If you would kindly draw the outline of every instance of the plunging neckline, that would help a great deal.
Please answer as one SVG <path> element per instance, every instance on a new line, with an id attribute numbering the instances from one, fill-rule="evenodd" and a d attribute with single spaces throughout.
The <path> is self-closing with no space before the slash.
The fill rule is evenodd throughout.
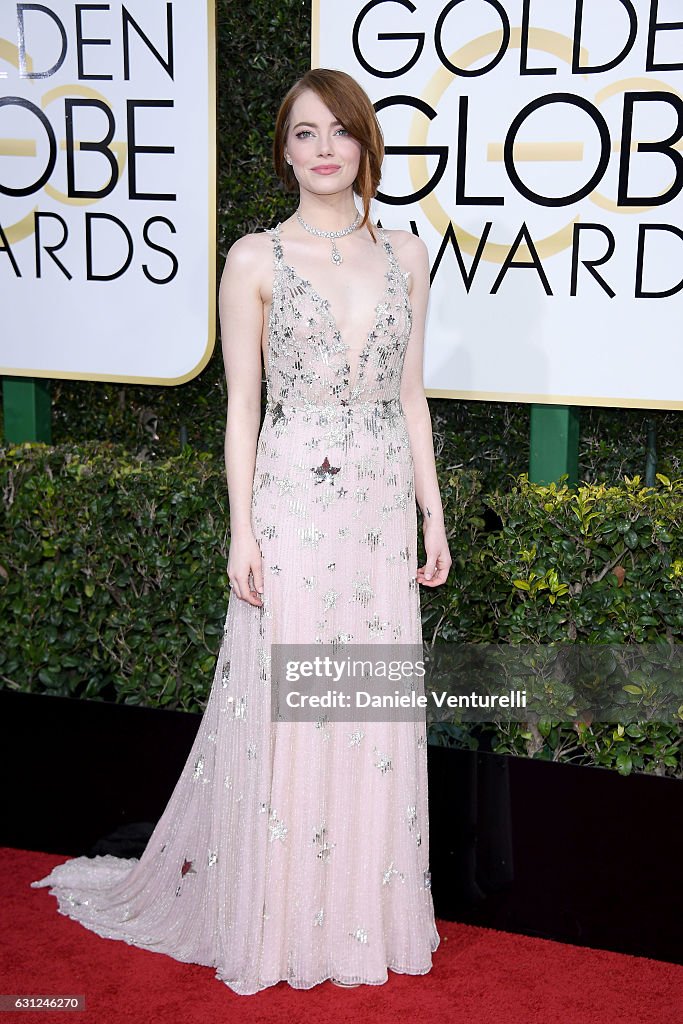
<path id="1" fill-rule="evenodd" d="M 354 374 L 352 379 L 352 369 L 349 357 L 351 349 L 344 339 L 330 301 L 324 297 L 312 284 L 309 279 L 304 277 L 289 263 L 285 261 L 280 232 L 280 222 L 275 230 L 282 255 L 279 262 L 283 269 L 287 270 L 298 282 L 306 287 L 310 295 L 326 310 L 334 330 L 342 345 L 349 372 L 349 379 L 348 390 L 351 397 L 355 396 L 363 371 L 363 363 L 367 358 L 372 343 L 375 339 L 375 334 L 377 327 L 377 315 L 381 307 L 386 301 L 394 268 L 391 256 L 393 250 L 384 229 L 379 229 L 385 251 L 388 267 L 384 275 L 385 283 L 379 300 L 374 307 L 375 321 L 368 331 L 366 339 L 360 350 Z"/>

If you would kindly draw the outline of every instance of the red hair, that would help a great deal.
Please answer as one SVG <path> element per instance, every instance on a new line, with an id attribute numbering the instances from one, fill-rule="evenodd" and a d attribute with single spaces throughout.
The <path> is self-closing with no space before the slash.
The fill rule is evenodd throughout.
<path id="1" fill-rule="evenodd" d="M 289 90 L 282 101 L 276 120 L 273 144 L 273 159 L 276 172 L 282 180 L 287 191 L 295 191 L 298 183 L 292 168 L 285 159 L 286 139 L 290 124 L 291 110 L 296 99 L 306 90 L 313 91 L 361 147 L 361 153 L 358 173 L 353 185 L 354 192 L 363 200 L 363 217 L 359 228 L 367 224 L 372 237 L 377 241 L 369 218 L 371 200 L 376 195 L 381 177 L 381 167 L 384 155 L 384 142 L 382 133 L 373 105 L 365 91 L 351 76 L 342 71 L 326 69 L 313 69 L 306 72 Z"/>

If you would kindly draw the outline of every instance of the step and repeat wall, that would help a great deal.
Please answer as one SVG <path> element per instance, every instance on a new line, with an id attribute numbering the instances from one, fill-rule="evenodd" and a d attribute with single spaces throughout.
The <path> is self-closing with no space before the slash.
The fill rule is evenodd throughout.
<path id="1" fill-rule="evenodd" d="M 658 0 L 450 0 L 313 0 L 312 66 L 344 69 L 362 84 L 374 103 L 383 128 L 387 151 L 380 194 L 372 212 L 384 227 L 410 230 L 425 240 L 431 256 L 432 286 L 425 355 L 425 383 L 429 396 L 596 405 L 683 408 L 683 158 L 683 23 L 678 2 Z"/>
<path id="2" fill-rule="evenodd" d="M 0 335 L 0 374 L 175 384 L 194 377 L 207 363 L 215 342 L 215 134 L 215 49 L 213 0 L 161 2 L 142 0 L 89 4 L 52 0 L 49 4 L 4 2 L 0 3 L 0 292 L 3 296 Z"/>

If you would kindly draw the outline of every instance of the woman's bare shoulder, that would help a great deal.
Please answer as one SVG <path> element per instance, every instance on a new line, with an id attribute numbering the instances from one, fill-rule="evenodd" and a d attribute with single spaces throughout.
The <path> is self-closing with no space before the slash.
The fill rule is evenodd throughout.
<path id="1" fill-rule="evenodd" d="M 272 233 L 268 231 L 260 231 L 247 234 L 237 239 L 229 249 L 226 259 L 226 263 L 229 261 L 238 268 L 244 270 L 260 268 L 266 259 L 272 259 L 273 246 L 272 241 Z"/>
<path id="2" fill-rule="evenodd" d="M 423 240 L 411 232 L 400 229 L 385 229 L 397 259 L 406 274 L 411 294 L 413 281 L 429 274 L 429 257 L 427 247 Z"/>
<path id="3" fill-rule="evenodd" d="M 272 233 L 267 231 L 260 231 L 241 236 L 231 246 L 227 254 L 221 280 L 221 286 L 225 287 L 227 282 L 232 281 L 236 284 L 238 279 L 241 287 L 248 291 L 252 288 L 260 293 L 262 297 L 268 294 L 273 256 Z"/>
<path id="4" fill-rule="evenodd" d="M 397 254 L 407 261 L 423 261 L 427 254 L 427 247 L 423 240 L 418 236 L 409 231 L 401 229 L 384 229 L 389 237 L 392 246 Z"/>

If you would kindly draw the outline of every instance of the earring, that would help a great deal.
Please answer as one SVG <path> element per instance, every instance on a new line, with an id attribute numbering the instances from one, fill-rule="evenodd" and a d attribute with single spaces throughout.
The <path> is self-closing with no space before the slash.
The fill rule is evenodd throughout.
<path id="1" fill-rule="evenodd" d="M 285 155 L 287 156 L 285 157 L 288 164 L 291 165 L 292 163 L 291 157 L 289 155 Z"/>

